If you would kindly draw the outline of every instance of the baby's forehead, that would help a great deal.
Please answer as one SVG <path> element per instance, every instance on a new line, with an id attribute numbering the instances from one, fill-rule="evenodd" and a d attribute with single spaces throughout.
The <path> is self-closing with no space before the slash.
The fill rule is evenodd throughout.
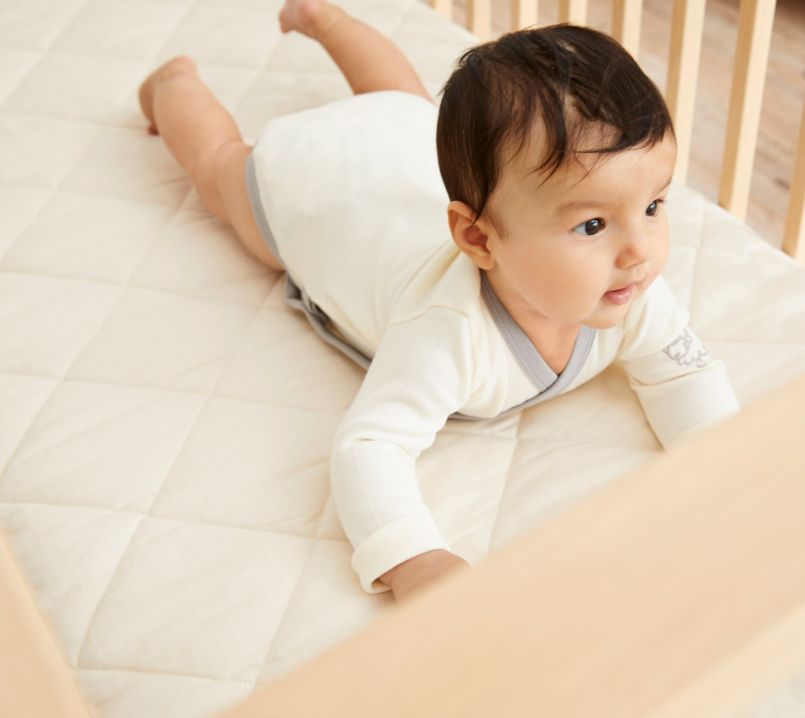
<path id="1" fill-rule="evenodd" d="M 676 159 L 676 142 L 672 133 L 667 133 L 657 141 L 645 140 L 634 145 L 615 150 L 608 149 L 618 145 L 620 138 L 608 131 L 602 131 L 594 129 L 579 135 L 564 157 L 557 157 L 555 162 L 546 164 L 546 159 L 550 159 L 550 150 L 544 138 L 535 133 L 525 141 L 519 152 L 510 154 L 509 169 L 517 177 L 536 186 L 551 186 L 567 189 L 583 183 L 594 184 L 600 181 L 611 181 L 623 173 L 633 169 L 651 173 L 655 171 L 661 174 L 665 173 L 667 164 L 674 164 Z"/>
<path id="2" fill-rule="evenodd" d="M 542 196 L 555 196 L 560 197 L 574 190 L 596 187 L 599 181 L 606 183 L 612 178 L 602 178 L 599 170 L 611 160 L 624 152 L 610 153 L 578 152 L 570 155 L 556 167 L 542 168 L 543 155 L 536 153 L 524 153 L 512 159 L 508 166 L 509 179 Z"/>
<path id="3" fill-rule="evenodd" d="M 504 165 L 516 178 L 536 186 L 548 184 L 565 188 L 575 185 L 589 177 L 608 158 L 620 153 L 600 151 L 617 143 L 617 133 L 615 129 L 602 123 L 568 123 L 568 149 L 564 157 L 554 156 L 541 120 L 537 120 L 527 135 L 516 141 L 511 140 L 504 145 L 502 154 Z"/>
<path id="4" fill-rule="evenodd" d="M 581 150 L 574 153 L 552 171 L 534 171 L 540 161 L 539 145 L 527 147 L 519 156 L 513 157 L 502 180 L 501 196 L 511 193 L 529 202 L 534 201 L 541 211 L 559 214 L 595 204 L 623 203 L 646 193 L 660 192 L 669 184 L 676 160 L 676 144 L 672 136 L 667 135 L 660 142 L 630 147 L 617 151 L 598 152 Z"/>

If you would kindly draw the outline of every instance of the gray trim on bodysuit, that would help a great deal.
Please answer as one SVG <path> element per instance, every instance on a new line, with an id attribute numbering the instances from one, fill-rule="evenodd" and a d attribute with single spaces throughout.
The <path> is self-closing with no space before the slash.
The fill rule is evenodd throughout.
<path id="1" fill-rule="evenodd" d="M 596 334 L 596 330 L 585 325 L 582 326 L 576 338 L 571 355 L 561 374 L 557 375 L 544 360 L 530 339 L 515 321 L 499 299 L 489 283 L 485 272 L 481 270 L 481 285 L 483 298 L 498 329 L 524 372 L 536 387 L 539 393 L 531 398 L 502 412 L 497 416 L 502 416 L 551 398 L 563 392 L 572 382 L 580 372 L 591 350 Z"/>
<path id="2" fill-rule="evenodd" d="M 534 345 L 500 301 L 487 279 L 485 272 L 481 271 L 481 294 L 492 318 L 513 355 L 524 372 L 539 392 L 535 396 L 498 414 L 496 418 L 515 412 L 558 395 L 575 379 L 586 361 L 597 332 L 590 327 L 582 326 L 567 364 L 561 374 L 557 375 L 543 359 Z M 315 331 L 323 340 L 342 352 L 365 370 L 370 366 L 371 359 L 332 332 L 329 326 L 331 320 L 294 280 L 286 268 L 284 299 L 288 305 L 304 314 Z M 285 268 L 259 196 L 253 157 L 249 154 L 245 167 L 246 185 L 254 217 L 261 234 L 272 253 Z M 491 417 L 479 417 L 456 412 L 448 418 L 471 421 L 486 420 Z"/>
<path id="3" fill-rule="evenodd" d="M 253 158 L 251 152 L 247 158 L 245 170 L 247 188 L 250 202 L 255 220 L 262 237 L 275 257 L 285 269 L 284 301 L 290 306 L 302 312 L 307 318 L 313 328 L 322 339 L 342 352 L 364 369 L 368 369 L 371 359 L 354 347 L 333 334 L 328 327 L 330 319 L 326 314 L 293 279 L 282 259 L 272 232 L 269 226 L 259 195 Z"/>

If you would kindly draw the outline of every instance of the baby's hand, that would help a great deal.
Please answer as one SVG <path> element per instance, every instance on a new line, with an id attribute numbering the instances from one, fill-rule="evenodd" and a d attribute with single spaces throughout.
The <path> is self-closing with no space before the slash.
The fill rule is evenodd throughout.
<path id="1" fill-rule="evenodd" d="M 378 580 L 390 586 L 396 601 L 404 600 L 411 594 L 417 592 L 443 575 L 454 570 L 460 570 L 471 565 L 464 559 L 446 550 L 438 549 L 419 554 L 399 564 L 389 571 L 380 576 Z"/>

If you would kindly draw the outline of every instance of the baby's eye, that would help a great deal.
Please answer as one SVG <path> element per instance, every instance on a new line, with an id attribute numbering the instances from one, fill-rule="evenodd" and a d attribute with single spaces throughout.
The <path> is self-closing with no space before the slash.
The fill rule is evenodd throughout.
<path id="1" fill-rule="evenodd" d="M 659 209 L 659 205 L 665 200 L 658 199 L 651 202 L 648 206 L 646 210 L 646 214 L 650 216 L 655 216 Z"/>
<path id="2" fill-rule="evenodd" d="M 594 218 L 578 225 L 573 228 L 573 231 L 583 236 L 592 236 L 598 233 L 604 229 L 607 223 L 601 218 Z"/>

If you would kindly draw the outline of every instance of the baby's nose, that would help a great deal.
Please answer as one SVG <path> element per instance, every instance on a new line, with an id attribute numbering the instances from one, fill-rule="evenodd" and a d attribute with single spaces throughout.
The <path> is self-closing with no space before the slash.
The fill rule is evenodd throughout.
<path id="1" fill-rule="evenodd" d="M 619 257 L 619 266 L 626 268 L 646 262 L 651 257 L 651 243 L 646 233 L 635 231 L 625 235 L 622 250 Z"/>

